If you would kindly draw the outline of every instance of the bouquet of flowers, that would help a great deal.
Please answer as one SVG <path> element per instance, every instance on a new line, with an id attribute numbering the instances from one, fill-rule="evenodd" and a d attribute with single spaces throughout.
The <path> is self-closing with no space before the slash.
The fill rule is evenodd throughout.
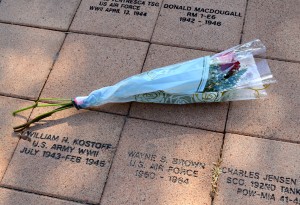
<path id="1" fill-rule="evenodd" d="M 267 94 L 265 89 L 275 81 L 265 59 L 255 58 L 263 55 L 267 50 L 260 40 L 255 40 L 245 44 L 236 46 L 217 54 L 211 56 L 207 56 L 184 62 L 156 69 L 127 78 L 114 85 L 106 87 L 93 91 L 87 96 L 80 96 L 73 99 L 67 99 L 47 98 L 36 101 L 34 105 L 15 111 L 13 114 L 32 108 L 39 107 L 58 106 L 58 108 L 40 115 L 24 124 L 13 128 L 16 131 L 21 131 L 28 127 L 33 123 L 45 118 L 57 112 L 74 107 L 78 109 L 83 109 L 110 103 L 117 103 L 134 101 L 145 103 L 180 104 L 218 102 L 255 99 L 265 97 Z"/>

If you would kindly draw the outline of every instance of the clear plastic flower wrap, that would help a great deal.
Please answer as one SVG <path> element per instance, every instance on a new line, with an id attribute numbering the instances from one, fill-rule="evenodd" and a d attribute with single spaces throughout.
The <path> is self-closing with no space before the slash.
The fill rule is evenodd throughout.
<path id="1" fill-rule="evenodd" d="M 260 40 L 255 40 L 245 44 L 237 46 L 211 56 L 207 56 L 188 61 L 175 64 L 156 69 L 127 78 L 114 85 L 101 88 L 92 92 L 87 96 L 80 96 L 73 99 L 60 99 L 54 98 L 40 99 L 32 106 L 15 111 L 14 114 L 24 110 L 36 107 L 55 106 L 61 106 L 52 111 L 45 113 L 22 125 L 15 127 L 15 131 L 20 131 L 26 128 L 31 124 L 55 113 L 73 107 L 79 109 L 88 108 L 109 103 L 118 103 L 135 101 L 145 103 L 180 104 L 218 102 L 255 99 L 267 96 L 266 88 L 270 84 L 275 82 L 266 60 L 260 57 L 264 56 L 266 49 Z M 48 103 L 42 103 L 43 100 Z"/>
<path id="2" fill-rule="evenodd" d="M 220 53 L 211 56 L 207 56 L 185 62 L 180 63 L 156 69 L 133 76 L 122 81 L 112 86 L 102 88 L 94 91 L 88 96 L 75 98 L 74 103 L 78 109 L 85 108 L 109 103 L 113 103 L 134 101 L 148 103 L 181 104 L 209 102 L 217 102 L 239 100 L 246 100 L 259 98 L 267 95 L 265 89 L 266 85 L 274 82 L 274 80 L 267 63 L 265 59 L 255 59 L 256 56 L 263 55 L 267 50 L 260 40 L 255 40 L 245 44 L 237 46 Z"/>

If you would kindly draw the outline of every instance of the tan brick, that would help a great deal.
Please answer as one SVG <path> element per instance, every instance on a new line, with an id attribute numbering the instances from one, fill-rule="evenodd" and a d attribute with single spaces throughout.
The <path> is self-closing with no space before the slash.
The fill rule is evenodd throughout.
<path id="1" fill-rule="evenodd" d="M 70 30 L 80 32 L 96 34 L 115 37 L 122 37 L 141 40 L 150 40 L 159 11 L 162 0 L 151 0 L 135 1 L 107 0 L 103 1 L 95 0 L 83 0 L 72 24 Z"/>
<path id="2" fill-rule="evenodd" d="M 215 50 L 223 50 L 232 47 L 240 42 L 242 28 L 246 4 L 246 0 L 237 1 L 233 0 L 221 0 L 216 1 L 204 0 L 200 1 L 194 0 L 164 0 L 151 42 L 156 43 L 161 43 L 169 45 L 181 46 L 195 48 Z"/>
<path id="3" fill-rule="evenodd" d="M 299 95 L 300 87 L 298 82 L 299 80 L 299 64 L 272 60 L 269 60 L 269 64 L 277 83 L 271 85 L 267 90 L 269 95 L 266 99 L 262 99 L 251 101 L 233 102 L 230 107 L 227 128 L 227 132 L 230 132 L 247 135 L 253 135 L 267 138 L 288 140 L 295 141 L 299 141 L 300 126 L 299 128 L 300 120 L 300 99 Z"/>
<path id="4" fill-rule="evenodd" d="M 209 132 L 195 129 L 140 120 L 129 119 L 126 123 L 112 167 L 106 186 L 103 197 L 100 204 L 104 205 L 109 204 L 205 204 L 207 205 L 211 203 L 210 193 L 211 187 L 211 173 L 212 163 L 218 160 L 223 135 L 218 133 Z"/>
<path id="5" fill-rule="evenodd" d="M 124 122 L 124 117 L 108 114 L 90 111 L 77 111 L 75 108 L 70 110 L 55 114 L 48 119 L 31 128 L 31 142 L 25 141 L 20 141 L 2 182 L 6 186 L 11 187 L 32 192 L 62 197 L 78 201 L 93 203 L 98 203 L 105 183 L 112 159 Z M 37 116 L 38 112 L 34 111 L 33 116 Z"/>
<path id="6" fill-rule="evenodd" d="M 130 76 L 140 73 L 146 54 L 148 46 L 148 43 L 110 38 L 76 34 L 70 34 L 67 37 L 57 62 L 55 65 L 43 92 L 41 97 L 50 97 L 73 98 L 77 96 L 85 96 L 94 90 L 99 89 L 103 87 L 112 85 Z M 127 114 L 129 106 L 128 102 L 121 104 L 116 104 L 104 105 L 97 109 L 121 114 Z"/>
<path id="7" fill-rule="evenodd" d="M 30 204 L 34 204 L 53 205 L 79 205 L 79 203 L 71 202 L 57 199 L 44 196 L 37 195 L 35 194 L 31 194 L 23 192 L 12 190 L 10 189 L 0 188 L 0 198 L 1 204 L 10 205 L 15 205 Z"/>
<path id="8" fill-rule="evenodd" d="M 2 0 L 0 3 L 0 21 L 18 24 L 47 28 L 62 30 L 68 30 L 70 24 L 75 14 L 77 7 L 79 6 L 80 0 L 69 0 L 65 1 L 57 0 L 17 0 L 19 1 Z"/>
<path id="9" fill-rule="evenodd" d="M 267 48 L 267 56 L 274 58 L 289 60 L 293 60 L 300 61 L 300 48 L 299 44 L 300 34 L 300 23 L 299 25 L 300 14 L 299 10 L 300 6 L 300 1 L 298 0 L 269 1 L 262 0 L 254 0 L 248 2 L 247 12 L 244 31 L 243 38 L 243 43 L 256 38 L 261 39 Z"/>
<path id="10" fill-rule="evenodd" d="M 13 127 L 26 122 L 27 118 L 29 117 L 30 111 L 23 112 L 21 116 L 19 114 L 15 117 L 12 116 L 12 112 L 23 107 L 30 106 L 31 104 L 30 102 L 22 100 L 6 97 L 4 97 L 0 96 L 0 114 L 1 118 L 0 123 L 0 142 L 1 140 L 0 147 L 0 180 L 1 180 L 10 161 L 16 147 L 20 138 L 17 135 L 13 133 Z"/>
<path id="11" fill-rule="evenodd" d="M 300 151 L 300 145 L 257 138 L 233 134 L 226 134 L 222 157 L 223 161 L 221 168 L 223 173 L 220 176 L 218 192 L 214 201 L 215 205 L 233 204 L 231 205 L 248 204 L 272 205 L 283 204 L 295 204 L 299 203 L 300 182 L 299 168 L 300 170 L 300 161 L 299 157 Z"/>
<path id="12" fill-rule="evenodd" d="M 227 111 L 228 109 L 228 103 L 219 103 L 180 105 L 172 105 L 133 103 L 131 108 L 130 115 L 134 117 L 164 122 L 174 123 L 174 124 L 190 126 L 200 128 L 222 132 L 224 131 Z M 171 47 L 152 44 L 149 50 L 143 71 L 148 71 L 152 69 L 200 57 L 202 56 L 211 55 L 212 53 L 188 49 Z"/>
<path id="13" fill-rule="evenodd" d="M 0 23 L 0 79 L 0 93 L 4 93 L 7 95 L 21 96 L 29 98 L 37 98 L 45 82 L 54 61 L 56 55 L 59 50 L 65 36 L 63 33 L 54 31 L 48 31 L 40 29 L 23 27 L 24 26 L 18 26 L 3 24 Z"/>

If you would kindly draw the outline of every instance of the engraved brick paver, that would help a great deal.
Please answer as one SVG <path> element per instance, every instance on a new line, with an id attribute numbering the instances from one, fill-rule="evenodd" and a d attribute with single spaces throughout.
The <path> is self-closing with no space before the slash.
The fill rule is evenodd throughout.
<path id="1" fill-rule="evenodd" d="M 52 195 L 70 199 L 93 203 L 98 203 L 106 180 L 112 157 L 124 123 L 124 117 L 108 114 L 91 111 L 79 111 L 72 109 L 54 115 L 46 121 L 44 125 L 38 125 L 30 129 L 31 142 L 22 140 L 18 145 L 14 155 L 4 176 L 2 182 L 3 185 L 10 187 L 48 195 Z M 39 114 L 34 111 L 33 116 Z"/>
<path id="2" fill-rule="evenodd" d="M 28 111 L 23 114 L 23 117 L 19 116 L 13 117 L 12 115 L 12 111 L 15 110 L 19 109 L 19 108 L 31 105 L 31 103 L 27 101 L 12 98 L 0 96 L 0 117 L 1 115 L 0 124 L 0 142 L 1 140 L 0 147 L 0 180 L 1 180 L 3 176 L 11 158 L 16 147 L 19 139 L 14 133 L 13 135 L 13 126 L 15 126 L 26 122 L 26 118 L 29 117 L 30 112 Z"/>
<path id="3" fill-rule="evenodd" d="M 73 98 L 77 96 L 85 96 L 94 90 L 107 86 L 112 85 L 132 75 L 140 73 L 146 54 L 148 46 L 148 43 L 110 38 L 78 34 L 70 34 L 67 37 L 57 62 L 52 71 L 42 94 L 42 97 L 50 97 Z M 100 110 L 122 114 L 127 114 L 129 106 L 127 102 L 122 104 L 113 104 L 101 106 Z"/>
<path id="4" fill-rule="evenodd" d="M 212 163 L 217 161 L 222 141 L 223 134 L 214 133 L 195 129 L 146 121 L 142 120 L 128 119 L 124 129 L 106 186 L 103 197 L 100 204 L 104 205 L 109 204 L 203 204 L 207 205 L 211 203 L 210 193 L 211 187 L 211 173 Z"/>
<path id="5" fill-rule="evenodd" d="M 215 103 L 201 104 L 179 105 L 146 104 L 142 103 L 133 103 L 131 109 L 130 116 L 163 122 L 167 122 L 176 124 L 196 127 L 211 130 L 222 132 L 224 131 L 225 124 L 228 105 L 227 103 Z M 168 65 L 212 54 L 212 53 L 188 49 L 171 47 L 152 44 L 149 50 L 143 72 L 149 71 L 151 69 Z"/>
<path id="6" fill-rule="evenodd" d="M 300 61 L 300 47 L 299 43 L 300 35 L 300 23 L 299 25 L 300 14 L 299 10 L 300 6 L 300 0 L 284 0 L 280 1 L 252 0 L 248 4 L 245 26 L 243 37 L 243 42 L 246 42 L 255 38 L 261 39 L 265 44 L 267 48 L 267 56 L 280 59 Z"/>
<path id="7" fill-rule="evenodd" d="M 168 45 L 172 45 L 204 49 L 217 50 L 223 50 L 238 44 L 240 40 L 246 4 L 246 0 L 242 0 L 238 1 L 234 0 L 228 0 L 214 1 L 206 0 L 202 1 L 192 0 L 164 0 L 161 10 L 154 32 L 152 40 L 153 43 L 162 43 Z"/>
<path id="8" fill-rule="evenodd" d="M 37 27 L 48 28 L 62 30 L 67 30 L 72 20 L 78 6 L 81 0 L 67 0 L 63 1 L 59 0 L 19 0 L 15 1 L 7 0 L 2 0 L 0 3 L 0 21 L 5 22 L 17 24 L 27 25 Z"/>
<path id="9" fill-rule="evenodd" d="M 51 198 L 52 197 L 40 196 L 35 194 L 31 194 L 23 192 L 8 189 L 4 188 L 0 188 L 0 198 L 1 204 L 9 205 L 13 205 L 32 204 L 53 205 L 79 205 L 79 203 L 72 202 Z"/>
<path id="10" fill-rule="evenodd" d="M 124 205 L 140 204 L 221 205 L 300 205 L 300 142 L 299 53 L 300 25 L 299 0 L 200 0 L 0 0 L 0 183 L 0 205 L 31 204 L 75 205 L 79 204 Z M 112 85 L 130 76 L 164 66 L 212 54 L 256 38 L 260 39 L 266 45 L 270 68 L 277 82 L 268 88 L 268 97 L 264 99 L 226 103 L 210 103 L 183 105 L 172 105 L 133 103 L 112 104 L 91 108 L 98 112 L 72 109 L 57 113 L 33 126 L 26 132 L 32 141 L 20 140 L 13 132 L 13 126 L 24 123 L 30 115 L 31 109 L 13 118 L 11 111 L 33 104 L 28 100 L 47 97 L 70 98 L 87 95 L 93 90 Z M 217 194 L 212 193 L 212 181 L 218 178 Z M 31 119 L 42 112 L 39 108 L 32 112 Z M 221 156 L 220 177 L 217 172 Z"/>
<path id="11" fill-rule="evenodd" d="M 254 204 L 267 205 L 299 204 L 300 200 L 299 196 L 300 192 L 300 176 L 299 172 L 300 166 L 300 144 L 295 144 L 275 141 L 245 136 L 233 134 L 227 134 L 225 138 L 225 142 L 223 150 L 222 163 L 221 168 L 223 172 L 220 177 L 218 192 L 214 201 L 214 205 L 235 204 Z"/>
<path id="12" fill-rule="evenodd" d="M 0 93 L 5 93 L 6 95 L 23 96 L 21 97 L 37 98 L 45 82 L 54 61 L 56 55 L 59 50 L 65 36 L 65 34 L 60 32 L 43 30 L 43 29 L 30 28 L 22 26 L 9 25 L 0 23 Z"/>
<path id="13" fill-rule="evenodd" d="M 300 89 L 299 82 L 299 64 L 272 60 L 269 60 L 269 64 L 273 74 L 278 83 L 272 85 L 267 90 L 269 94 L 267 98 L 258 100 L 241 102 L 233 102 L 230 108 L 227 125 L 227 132 L 231 132 L 248 135 L 254 135 L 274 139 L 279 139 L 295 141 L 300 141 L 300 103 L 299 105 L 300 100 L 299 93 Z"/>
<path id="14" fill-rule="evenodd" d="M 96 34 L 115 37 L 122 37 L 141 40 L 150 40 L 159 11 L 162 0 L 144 0 L 140 1 L 110 0 L 101 1 L 97 0 L 83 0 L 72 24 L 70 30 L 73 31 Z"/>

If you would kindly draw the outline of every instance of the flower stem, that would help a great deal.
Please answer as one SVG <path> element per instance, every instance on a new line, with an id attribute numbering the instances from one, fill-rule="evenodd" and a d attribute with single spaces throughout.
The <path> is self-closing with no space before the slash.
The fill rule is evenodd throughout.
<path id="1" fill-rule="evenodd" d="M 71 104 L 69 103 L 64 103 L 50 104 L 46 103 L 42 104 L 36 103 L 35 104 L 21 109 L 19 110 L 17 110 L 12 113 L 14 117 L 15 116 L 16 116 L 17 113 L 22 112 L 26 110 L 27 110 L 38 107 L 50 107 L 61 106 Z"/>
<path id="2" fill-rule="evenodd" d="M 17 110 L 12 113 L 14 117 L 17 113 L 27 110 L 32 109 L 38 107 L 50 107 L 59 106 L 59 107 L 53 110 L 42 114 L 29 121 L 28 122 L 21 125 L 17 126 L 13 128 L 15 132 L 19 132 L 22 131 L 30 126 L 30 125 L 43 119 L 49 117 L 53 114 L 60 111 L 68 109 L 74 107 L 74 106 L 71 99 L 51 98 L 42 98 L 38 100 L 32 105 L 18 110 Z M 48 101 L 47 103 L 41 102 L 39 101 Z"/>
<path id="3" fill-rule="evenodd" d="M 53 103 L 54 104 L 50 103 L 52 104 L 48 103 L 46 103 L 40 104 L 37 100 L 34 105 L 30 106 L 17 110 L 12 113 L 14 117 L 17 113 L 18 113 L 26 110 L 38 107 L 46 107 L 57 106 L 61 106 L 65 105 L 70 104 L 70 102 L 66 103 L 67 102 L 63 103 L 55 103 L 57 104 Z"/>
<path id="4" fill-rule="evenodd" d="M 28 122 L 18 126 L 16 126 L 12 129 L 14 129 L 14 132 L 18 132 L 22 131 L 30 126 L 30 125 L 43 119 L 49 117 L 53 114 L 57 112 L 71 108 L 74 106 L 72 103 L 68 103 L 66 104 L 65 104 L 60 107 L 48 112 L 42 114 L 29 121 Z"/>
<path id="5" fill-rule="evenodd" d="M 26 110 L 34 108 L 38 106 L 38 105 L 37 101 L 35 104 L 21 109 L 15 111 L 11 114 L 14 116 L 18 113 Z"/>

